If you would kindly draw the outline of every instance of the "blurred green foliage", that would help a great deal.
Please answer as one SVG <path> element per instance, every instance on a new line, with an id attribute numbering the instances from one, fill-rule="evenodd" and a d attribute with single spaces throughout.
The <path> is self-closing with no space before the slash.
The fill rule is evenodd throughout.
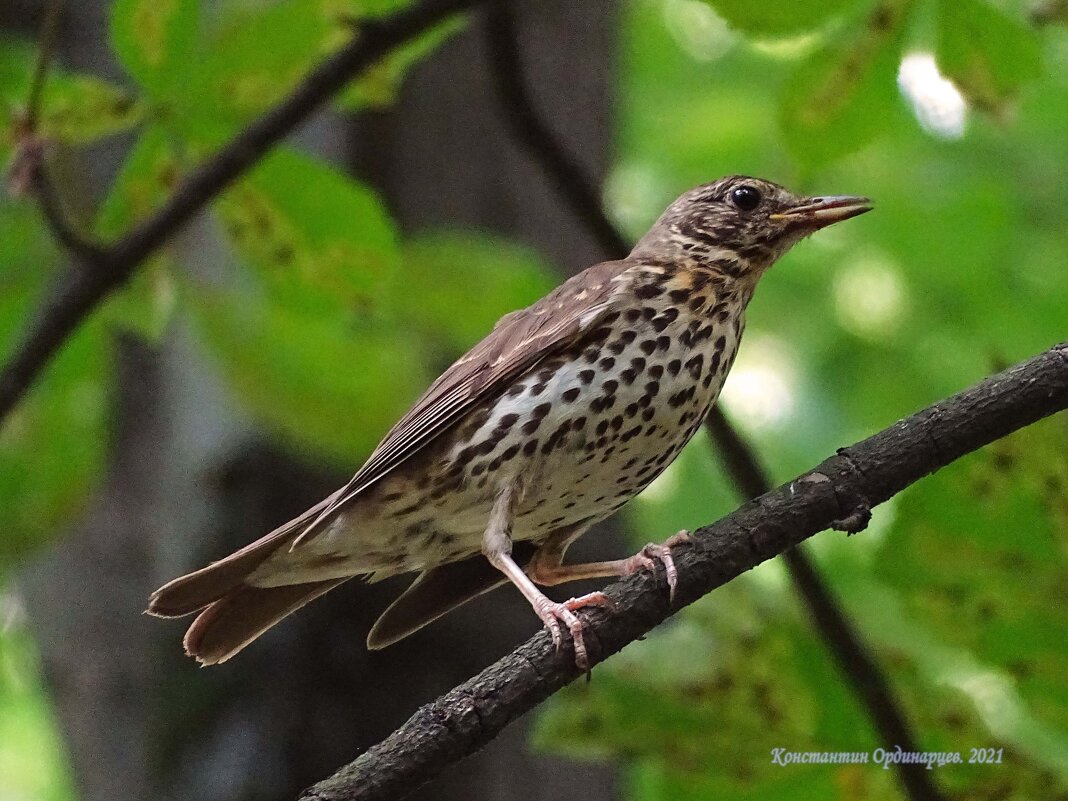
<path id="1" fill-rule="evenodd" d="M 680 190 L 727 173 L 759 174 L 811 193 L 863 193 L 875 198 L 876 212 L 801 245 L 767 278 L 749 312 L 749 332 L 723 398 L 729 412 L 748 430 L 777 479 L 785 480 L 840 447 L 1065 337 L 1068 265 L 1068 33 L 1055 15 L 1032 21 L 1028 3 L 1009 0 L 627 0 L 621 26 L 616 161 L 604 195 L 608 209 L 636 237 Z M 10 523 L 0 544 L 0 573 L 72 520 L 103 471 L 112 331 L 126 330 L 154 340 L 177 323 L 191 327 L 243 406 L 280 440 L 351 470 L 435 372 L 487 330 L 501 313 L 533 301 L 554 283 L 551 267 L 516 244 L 471 231 L 427 232 L 403 240 L 375 191 L 321 161 L 283 147 L 237 184 L 213 208 L 236 263 L 216 272 L 162 252 L 71 341 L 0 435 L 0 491 Z M 968 799 L 1068 797 L 1068 595 L 1064 564 L 1068 538 L 1068 420 L 1063 414 L 948 468 L 877 510 L 871 529 L 855 538 L 826 534 L 810 543 L 820 566 L 871 642 L 929 750 L 1005 749 L 1004 764 L 940 767 L 935 778 L 949 791 Z M 538 720 L 540 746 L 623 763 L 634 799 L 898 798 L 894 774 L 871 765 L 775 766 L 771 749 L 865 751 L 881 745 L 799 609 L 782 568 L 773 562 L 731 583 L 596 671 L 595 681 L 556 695 Z M 191 166 L 286 93 L 311 66 L 359 31 L 361 19 L 404 6 L 407 0 L 291 0 L 205 4 L 196 0 L 118 0 L 112 5 L 111 43 L 129 78 L 128 89 L 85 75 L 52 72 L 44 97 L 41 132 L 51 144 L 75 147 L 136 128 L 136 142 L 91 227 L 112 239 L 157 207 Z M 632 509 L 636 542 L 709 521 L 731 510 L 736 495 L 701 437 Z M 0 205 L 0 341 L 10 348 L 62 261 L 30 202 Z M 336 99 L 348 111 L 391 102 L 406 70 L 457 28 L 442 27 L 385 60 Z M 15 692 L 27 672 L 4 668 L 0 681 L 2 719 L 21 721 L 20 737 L 0 736 L 0 766 L 18 763 L 48 730 L 40 695 Z M 31 43 L 0 41 L 0 158 L 9 158 L 32 67 Z M 69 797 L 59 767 L 18 779 L 11 797 Z M 29 653 L 23 634 L 0 634 L 0 656 Z"/>

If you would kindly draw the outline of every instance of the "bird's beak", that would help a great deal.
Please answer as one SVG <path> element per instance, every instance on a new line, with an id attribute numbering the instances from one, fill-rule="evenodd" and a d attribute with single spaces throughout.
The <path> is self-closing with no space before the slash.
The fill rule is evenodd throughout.
<path id="1" fill-rule="evenodd" d="M 872 209 L 871 201 L 866 197 L 843 196 L 831 196 L 805 199 L 798 205 L 786 211 L 769 215 L 770 219 L 784 221 L 814 230 L 866 213 Z"/>

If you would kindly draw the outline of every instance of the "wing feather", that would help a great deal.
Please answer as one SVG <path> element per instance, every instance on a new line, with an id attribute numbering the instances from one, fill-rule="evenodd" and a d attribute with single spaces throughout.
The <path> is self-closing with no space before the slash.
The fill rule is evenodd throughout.
<path id="1" fill-rule="evenodd" d="M 452 427 L 469 411 L 487 398 L 502 390 L 545 358 L 573 344 L 594 329 L 611 307 L 620 289 L 617 279 L 627 265 L 622 262 L 604 262 L 580 273 L 528 308 L 507 314 L 499 321 L 491 333 L 445 371 L 390 431 L 353 478 L 311 522 L 293 544 L 293 549 L 307 541 L 342 507 Z"/>

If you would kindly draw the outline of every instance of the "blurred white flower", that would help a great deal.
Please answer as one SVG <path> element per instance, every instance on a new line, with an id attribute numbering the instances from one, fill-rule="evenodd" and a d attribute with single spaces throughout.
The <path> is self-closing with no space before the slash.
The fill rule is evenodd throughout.
<path id="1" fill-rule="evenodd" d="M 967 113 L 967 103 L 957 87 L 940 73 L 932 53 L 917 52 L 905 56 L 900 65 L 898 75 L 899 89 L 912 106 L 914 113 L 922 128 L 935 136 L 947 139 L 958 139 L 964 135 Z"/>

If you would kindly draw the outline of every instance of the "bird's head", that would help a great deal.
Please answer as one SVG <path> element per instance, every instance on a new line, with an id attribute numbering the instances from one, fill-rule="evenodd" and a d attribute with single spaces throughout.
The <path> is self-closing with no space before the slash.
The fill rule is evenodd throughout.
<path id="1" fill-rule="evenodd" d="M 865 213 L 871 209 L 870 201 L 864 197 L 842 196 L 803 197 L 793 194 L 781 186 L 770 181 L 744 176 L 729 176 L 686 192 L 670 205 L 650 231 L 635 247 L 632 257 L 674 260 L 691 260 L 716 266 L 734 277 L 758 276 L 800 239 L 826 226 Z"/>

